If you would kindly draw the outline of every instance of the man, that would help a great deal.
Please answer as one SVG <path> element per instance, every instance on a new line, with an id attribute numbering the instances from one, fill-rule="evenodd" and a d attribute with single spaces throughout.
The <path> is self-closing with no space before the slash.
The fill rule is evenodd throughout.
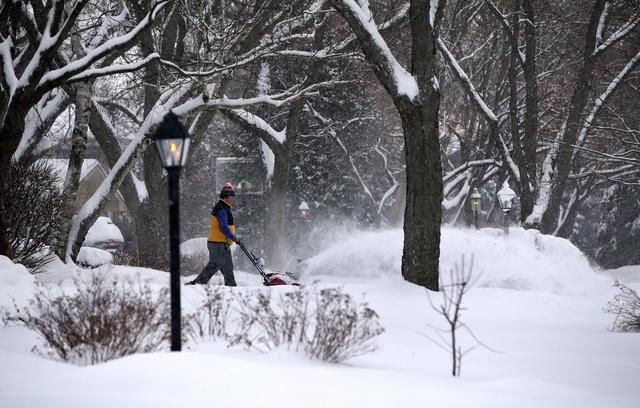
<path id="1" fill-rule="evenodd" d="M 194 280 L 186 283 L 188 285 L 203 284 L 207 284 L 213 275 L 220 269 L 224 278 L 225 286 L 237 286 L 235 280 L 233 270 L 233 263 L 230 249 L 230 245 L 234 242 L 239 245 L 240 242 L 235 234 L 235 228 L 233 215 L 231 209 L 234 203 L 235 192 L 231 183 L 225 183 L 220 193 L 220 199 L 214 206 L 211 213 L 210 222 L 210 233 L 208 239 L 207 246 L 209 253 L 209 262 Z"/>

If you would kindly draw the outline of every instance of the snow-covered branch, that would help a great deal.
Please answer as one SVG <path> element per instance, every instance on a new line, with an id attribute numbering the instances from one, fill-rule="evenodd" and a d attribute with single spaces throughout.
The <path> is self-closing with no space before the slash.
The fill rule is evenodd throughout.
<path id="1" fill-rule="evenodd" d="M 64 81 L 79 74 L 84 70 L 107 55 L 127 46 L 138 38 L 144 30 L 153 24 L 158 13 L 170 0 L 158 0 L 152 7 L 149 13 L 131 30 L 125 34 L 108 40 L 87 53 L 87 55 L 76 60 L 60 68 L 47 72 L 38 82 L 37 89 L 43 90 L 47 90 L 57 86 Z"/>
<path id="2" fill-rule="evenodd" d="M 448 49 L 443 41 L 439 37 L 438 42 L 438 46 L 442 52 L 447 62 L 451 67 L 456 75 L 466 93 L 474 103 L 478 109 L 489 122 L 493 122 L 497 124 L 498 120 L 495 114 L 488 106 L 480 95 L 464 70 L 461 68 L 456 59 Z"/>
<path id="3" fill-rule="evenodd" d="M 153 53 L 140 60 L 132 63 L 124 64 L 117 64 L 99 68 L 87 69 L 78 74 L 68 78 L 67 83 L 78 82 L 105 76 L 138 71 L 139 70 L 148 64 L 152 62 L 160 59 L 160 55 L 157 53 Z"/>
<path id="4" fill-rule="evenodd" d="M 640 16 L 635 16 L 629 21 L 624 24 L 610 36 L 605 40 L 597 46 L 592 55 L 594 57 L 601 53 L 612 45 L 621 40 L 635 28 L 640 22 Z M 606 13 L 604 10 L 603 12 L 596 36 L 596 38 L 602 41 L 602 36 L 603 17 L 606 21 Z"/>
<path id="5" fill-rule="evenodd" d="M 405 96 L 411 100 L 417 97 L 419 93 L 418 85 L 414 77 L 399 63 L 390 50 L 387 44 L 380 34 L 368 8 L 360 6 L 355 0 L 333 0 L 333 4 L 340 13 L 349 23 L 359 39 L 363 50 L 377 75 L 392 96 Z"/>
<path id="6" fill-rule="evenodd" d="M 608 86 L 606 90 L 599 96 L 596 99 L 593 106 L 580 131 L 577 143 L 580 146 L 584 144 L 586 137 L 594 119 L 605 103 L 620 83 L 640 60 L 640 50 L 624 67 L 615 77 Z"/>

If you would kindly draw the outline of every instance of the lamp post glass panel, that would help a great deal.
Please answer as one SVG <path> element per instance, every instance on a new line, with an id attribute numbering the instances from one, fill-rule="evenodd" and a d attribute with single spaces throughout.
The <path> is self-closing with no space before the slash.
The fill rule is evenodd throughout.
<path id="1" fill-rule="evenodd" d="M 474 224 L 476 229 L 478 229 L 478 218 L 479 212 L 481 208 L 481 195 L 479 192 L 478 188 L 474 188 L 474 189 L 470 197 L 471 201 L 471 204 L 474 217 Z"/>
<path id="2" fill-rule="evenodd" d="M 516 194 L 509 186 L 507 181 L 505 181 L 500 191 L 498 191 L 497 195 L 500 206 L 503 211 L 504 215 L 504 224 L 505 234 L 508 234 L 508 215 L 512 207 L 512 201 Z"/>
<path id="3" fill-rule="evenodd" d="M 180 252 L 179 247 L 180 237 L 179 214 L 179 177 L 181 168 L 186 164 L 191 139 L 187 131 L 175 114 L 169 112 L 158 127 L 154 136 L 155 145 L 163 165 L 167 172 L 169 187 L 169 215 L 170 267 L 171 320 L 171 351 L 181 351 L 181 316 L 180 293 Z"/>

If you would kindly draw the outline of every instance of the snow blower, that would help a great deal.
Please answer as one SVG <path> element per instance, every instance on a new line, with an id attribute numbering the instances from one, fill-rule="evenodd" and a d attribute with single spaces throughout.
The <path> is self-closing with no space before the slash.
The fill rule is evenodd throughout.
<path id="1" fill-rule="evenodd" d="M 266 286 L 288 285 L 301 286 L 289 272 L 282 273 L 278 272 L 272 273 L 266 273 L 262 267 L 260 262 L 260 258 L 256 257 L 253 253 L 248 250 L 244 244 L 239 244 L 239 246 L 244 253 L 257 270 L 263 279 L 263 284 Z"/>

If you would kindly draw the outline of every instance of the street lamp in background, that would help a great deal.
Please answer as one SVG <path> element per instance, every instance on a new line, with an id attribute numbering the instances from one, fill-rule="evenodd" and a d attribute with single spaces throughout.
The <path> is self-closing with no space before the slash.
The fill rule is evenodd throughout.
<path id="1" fill-rule="evenodd" d="M 310 217 L 310 209 L 306 201 L 302 201 L 298 208 L 300 217 L 303 221 L 307 221 Z"/>
<path id="2" fill-rule="evenodd" d="M 169 187 L 169 229 L 170 251 L 170 285 L 171 307 L 171 351 L 181 351 L 181 344 L 180 266 L 180 252 L 179 245 L 180 237 L 179 214 L 179 182 L 180 170 L 186 163 L 191 140 L 187 131 L 174 113 L 168 112 L 155 132 L 154 139 L 158 153 L 163 166 L 167 172 Z"/>
<path id="3" fill-rule="evenodd" d="M 512 201 L 516 194 L 509 186 L 507 181 L 505 181 L 501 189 L 497 193 L 498 200 L 501 208 L 504 214 L 504 226 L 505 234 L 508 234 L 508 215 L 512 207 Z"/>
<path id="4" fill-rule="evenodd" d="M 478 215 L 480 211 L 481 207 L 481 195 L 479 192 L 478 188 L 474 188 L 472 193 L 470 197 L 471 201 L 471 205 L 474 216 L 474 224 L 476 229 L 478 229 Z"/>

